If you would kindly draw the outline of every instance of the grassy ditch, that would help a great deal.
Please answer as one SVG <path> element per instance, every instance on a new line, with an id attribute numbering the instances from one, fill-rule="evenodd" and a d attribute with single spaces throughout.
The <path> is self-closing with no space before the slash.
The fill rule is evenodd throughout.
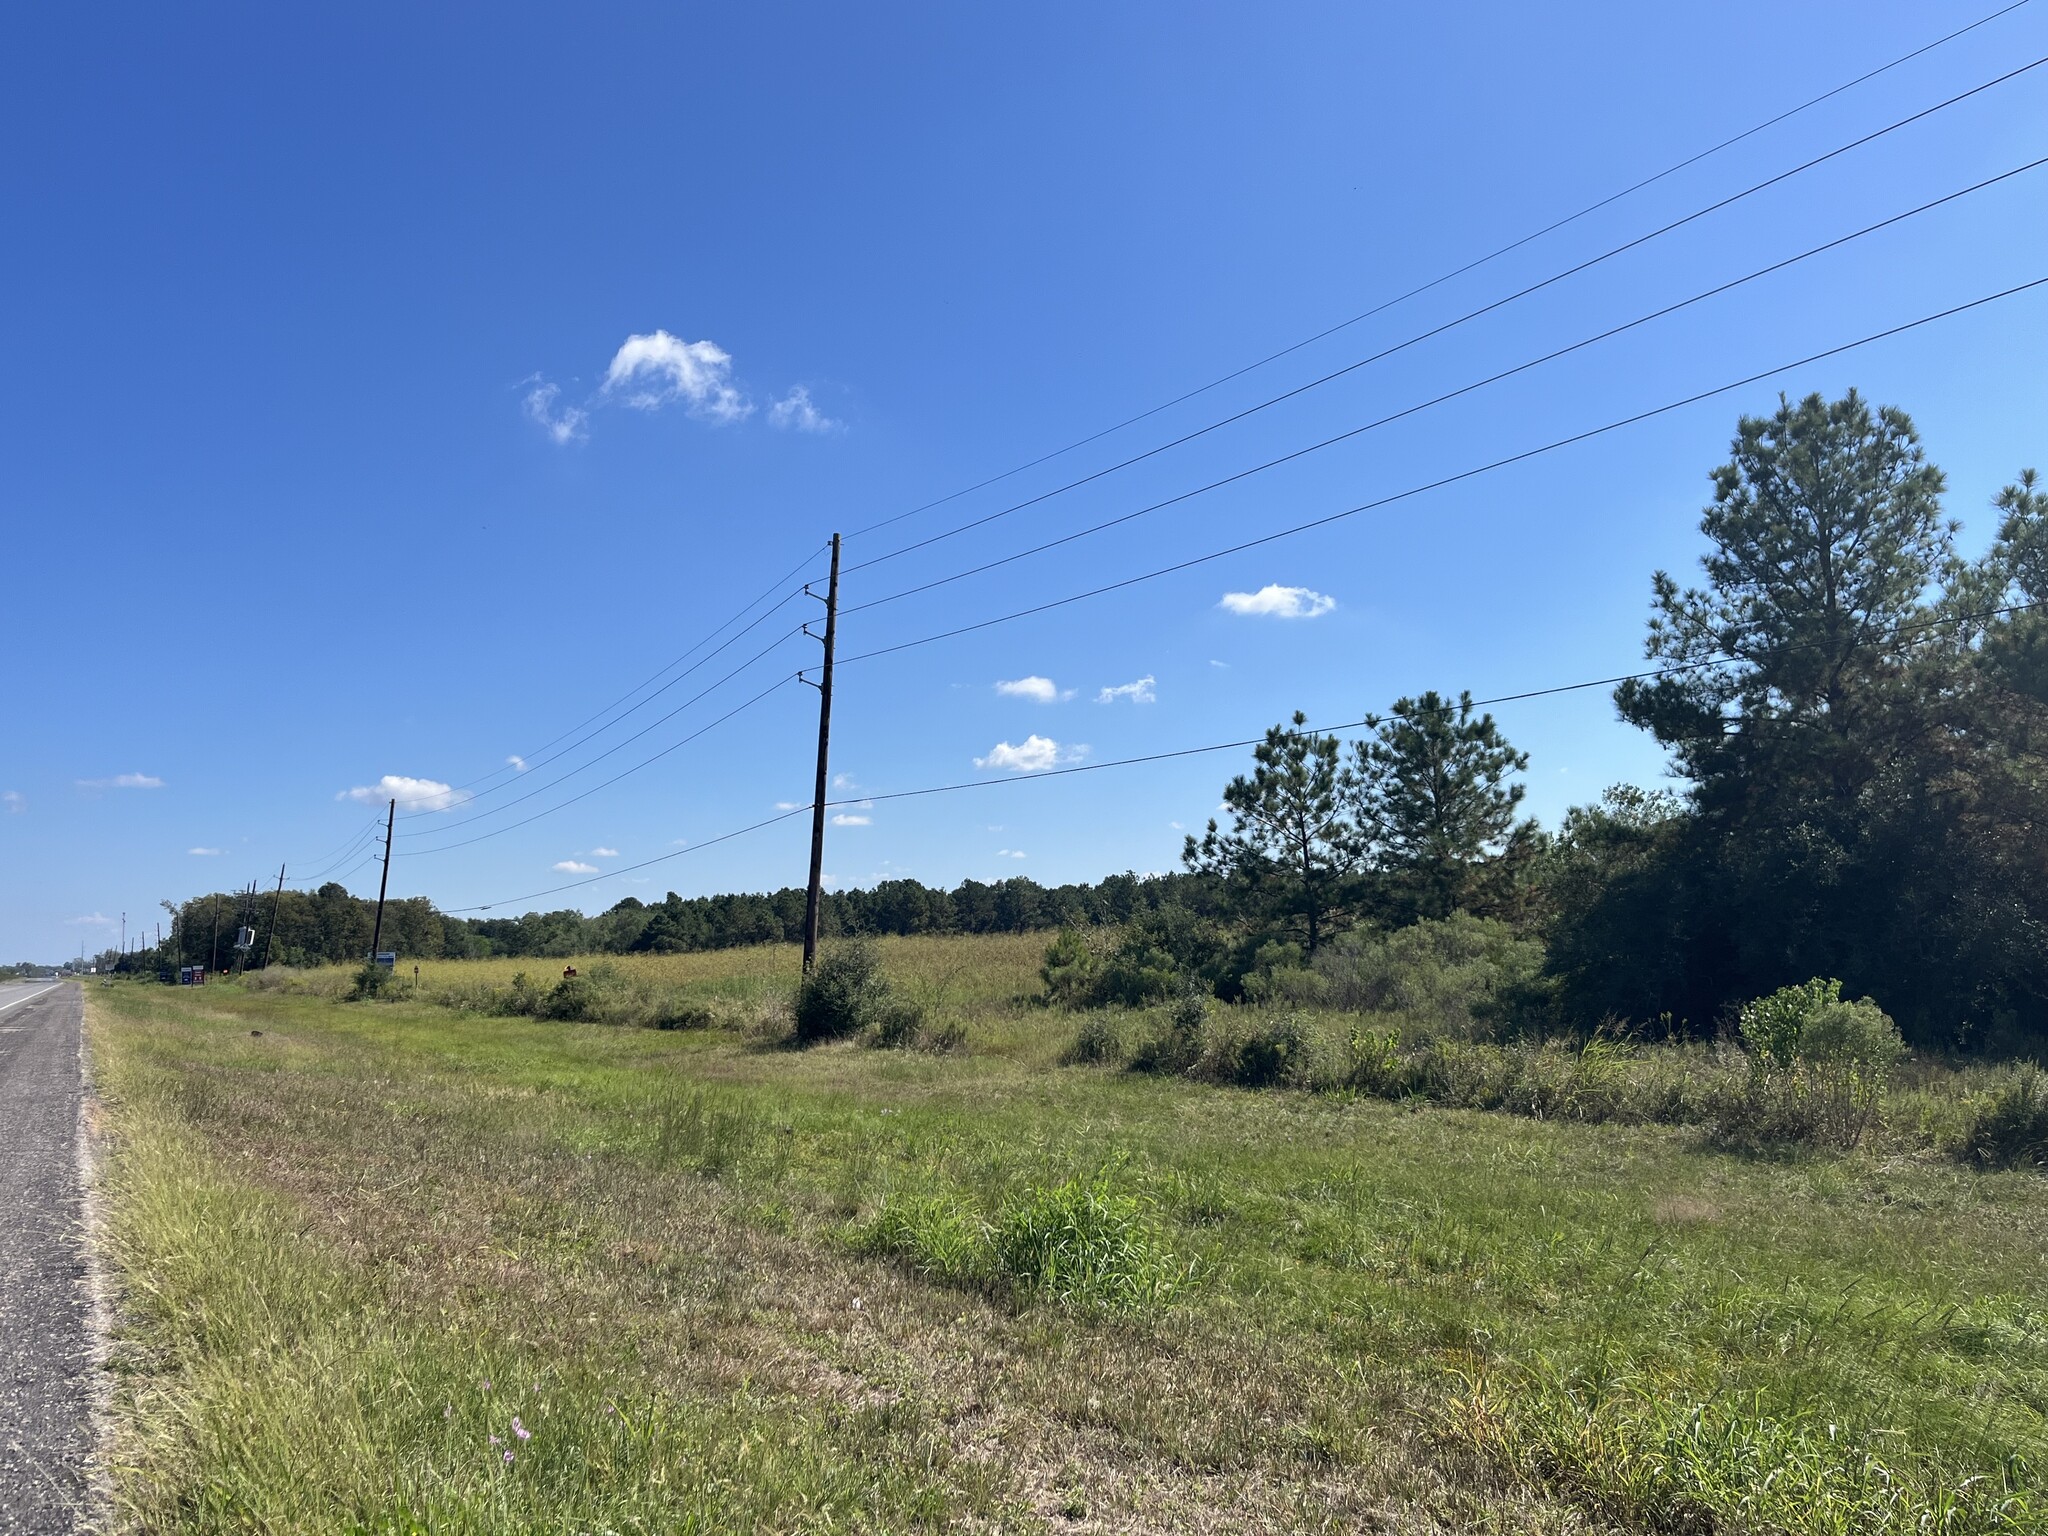
<path id="1" fill-rule="evenodd" d="M 1734 1156 L 1677 1127 L 1453 1111 L 1337 1094 L 1252 1093 L 1179 1075 L 1058 1069 L 1081 1021 L 1030 1003 L 1031 968 L 1003 950 L 977 970 L 935 946 L 923 980 L 885 945 L 897 987 L 969 1029 L 966 1051 L 778 1050 L 744 1028 L 657 1031 L 457 1012 L 421 999 L 346 1004 L 316 990 L 95 988 L 90 1029 L 109 1100 L 116 1259 L 126 1279 L 119 1491 L 133 1524 L 146 1530 L 1313 1530 L 1378 1523 L 1407 1530 L 2048 1531 L 2038 1468 L 2048 1467 L 2048 1180 L 1867 1145 L 1855 1155 Z M 765 1005 L 790 982 L 743 952 L 695 957 L 674 985 Z"/>

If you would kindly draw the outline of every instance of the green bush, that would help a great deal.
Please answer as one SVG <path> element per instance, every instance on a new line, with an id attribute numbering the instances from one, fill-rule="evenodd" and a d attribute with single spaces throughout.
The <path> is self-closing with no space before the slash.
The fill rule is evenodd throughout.
<path id="1" fill-rule="evenodd" d="M 1313 1086 L 1320 1062 L 1319 1039 L 1304 1018 L 1295 1012 L 1266 1015 L 1231 1042 L 1223 1060 L 1218 1062 L 1219 1076 L 1244 1087 L 1287 1086 Z"/>
<path id="2" fill-rule="evenodd" d="M 367 961 L 355 972 L 349 997 L 353 1000 L 362 1001 L 375 999 L 390 985 L 392 973 L 373 961 Z"/>
<path id="3" fill-rule="evenodd" d="M 1895 1024 L 1870 998 L 1844 1002 L 1839 980 L 1816 978 L 1747 1003 L 1739 1014 L 1739 1032 L 1750 1059 L 1750 1075 L 1741 1093 L 1725 1098 L 1715 1121 L 1716 1134 L 1735 1143 L 1804 1142 L 1846 1150 L 1856 1147 L 1878 1113 L 1886 1087 L 1906 1048 Z"/>
<path id="4" fill-rule="evenodd" d="M 1085 1064 L 1114 1065 L 1125 1062 L 1129 1049 L 1124 1015 L 1116 1013 L 1096 1013 L 1084 1017 L 1075 1037 L 1061 1057 L 1062 1064 Z"/>
<path id="5" fill-rule="evenodd" d="M 1208 1012 L 1208 995 L 1195 985 L 1187 985 L 1164 1020 L 1138 1046 L 1131 1058 L 1131 1070 L 1161 1074 L 1193 1072 L 1203 1058 L 1206 1040 Z"/>
<path id="6" fill-rule="evenodd" d="M 855 1035 L 883 1021 L 898 1004 L 882 969 L 879 953 L 873 941 L 863 937 L 840 942 L 820 957 L 811 975 L 799 984 L 793 1009 L 794 1039 L 804 1045 Z"/>
<path id="7" fill-rule="evenodd" d="M 1540 942 L 1518 936 L 1506 923 L 1460 913 L 1440 921 L 1424 921 L 1387 934 L 1352 934 L 1324 947 L 1315 958 L 1314 969 L 1326 984 L 1328 1005 L 1344 1011 L 1396 1015 L 1417 1032 L 1474 1039 L 1494 1037 L 1510 1027 L 1536 1019 L 1549 1008 L 1550 984 L 1543 974 L 1544 952 Z"/>
<path id="8" fill-rule="evenodd" d="M 2007 1082 L 1972 1105 L 1973 1112 L 1957 1151 L 1967 1160 L 1981 1167 L 2002 1168 L 2031 1165 L 2048 1166 L 2048 1076 L 2032 1061 L 2019 1066 Z"/>
<path id="9" fill-rule="evenodd" d="M 1079 1008 L 1093 1005 L 1101 963 L 1087 936 L 1071 928 L 1061 928 L 1048 945 L 1040 971 L 1047 1003 L 1060 1007 Z"/>

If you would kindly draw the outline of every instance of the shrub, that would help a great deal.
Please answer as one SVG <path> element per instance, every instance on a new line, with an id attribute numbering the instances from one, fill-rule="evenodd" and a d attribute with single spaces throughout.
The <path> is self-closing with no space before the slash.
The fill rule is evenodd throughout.
<path id="1" fill-rule="evenodd" d="M 1116 1013 L 1102 1013 L 1085 1016 L 1073 1040 L 1061 1057 L 1062 1064 L 1122 1064 L 1128 1054 L 1124 1016 Z"/>
<path id="2" fill-rule="evenodd" d="M 1750 1059 L 1750 1078 L 1741 1093 L 1727 1097 L 1715 1122 L 1718 1134 L 1735 1141 L 1807 1141 L 1844 1150 L 1856 1147 L 1880 1107 L 1884 1091 L 1906 1048 L 1895 1024 L 1870 998 L 1844 1002 L 1839 980 L 1816 978 L 1744 1004 L 1739 1016 L 1739 1032 Z"/>
<path id="3" fill-rule="evenodd" d="M 1047 1003 L 1072 1008 L 1093 1006 L 1101 963 L 1085 935 L 1071 928 L 1061 928 L 1048 945 L 1040 971 Z"/>
<path id="4" fill-rule="evenodd" d="M 392 973 L 373 961 L 367 961 L 355 973 L 350 994 L 351 1000 L 371 1000 L 380 995 L 390 983 Z"/>
<path id="5" fill-rule="evenodd" d="M 1287 1012 L 1266 1016 L 1231 1043 L 1218 1065 L 1219 1075 L 1243 1087 L 1261 1087 L 1276 1085 L 1310 1086 L 1317 1075 L 1320 1042 L 1307 1022 L 1297 1013 Z"/>
<path id="6" fill-rule="evenodd" d="M 1203 1056 L 1208 1012 L 1208 997 L 1198 986 L 1186 985 L 1161 1026 L 1140 1043 L 1131 1060 L 1132 1070 L 1156 1073 L 1188 1073 L 1198 1065 Z"/>
<path id="7" fill-rule="evenodd" d="M 1329 1005 L 1345 1011 L 1399 1015 L 1426 1033 L 1483 1039 L 1540 1014 L 1548 1004 L 1549 984 L 1543 975 L 1544 952 L 1539 942 L 1518 936 L 1506 923 L 1460 913 L 1440 921 L 1424 921 L 1388 934 L 1353 934 L 1327 946 L 1315 957 L 1314 970 L 1326 984 Z"/>
<path id="8" fill-rule="evenodd" d="M 2048 1076 L 2032 1061 L 2022 1064 L 2005 1084 L 1975 1103 L 1958 1150 L 1965 1159 L 1982 1167 L 2003 1168 L 2033 1164 L 2048 1166 Z"/>
<path id="9" fill-rule="evenodd" d="M 824 954 L 798 988 L 793 1009 L 794 1036 L 799 1045 L 852 1036 L 880 1022 L 895 1003 L 874 942 L 863 937 L 843 941 Z"/>

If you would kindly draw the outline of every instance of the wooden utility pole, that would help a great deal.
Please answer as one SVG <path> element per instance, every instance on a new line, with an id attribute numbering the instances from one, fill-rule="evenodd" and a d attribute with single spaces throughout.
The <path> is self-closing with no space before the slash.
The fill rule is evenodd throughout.
<path id="1" fill-rule="evenodd" d="M 218 925 L 220 894 L 217 890 L 213 898 L 212 931 L 209 962 L 209 974 L 218 971 Z"/>
<path id="2" fill-rule="evenodd" d="M 267 959 L 272 937 L 274 933 L 281 904 L 281 894 L 285 876 L 286 865 L 281 863 L 276 891 L 274 895 L 272 916 L 264 937 L 262 958 L 259 964 L 259 969 L 267 969 Z"/>
<path id="3" fill-rule="evenodd" d="M 370 960 L 373 965 L 381 942 L 381 925 L 388 885 L 389 863 L 391 855 L 392 829 L 395 822 L 395 797 L 390 802 L 387 814 L 387 829 L 386 846 L 380 878 L 380 889 L 373 930 L 373 939 L 370 954 Z"/>
<path id="4" fill-rule="evenodd" d="M 835 532 L 831 540 L 831 559 L 828 592 L 825 598 L 825 630 L 822 638 L 823 664 L 819 683 L 820 709 L 812 833 L 803 943 L 803 973 L 808 976 L 813 969 L 819 941 L 823 850 L 829 780 L 829 746 L 841 541 L 841 536 Z"/>

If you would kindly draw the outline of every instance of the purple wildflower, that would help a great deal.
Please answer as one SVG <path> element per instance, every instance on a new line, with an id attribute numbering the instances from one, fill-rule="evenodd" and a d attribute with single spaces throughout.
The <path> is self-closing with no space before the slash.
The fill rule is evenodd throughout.
<path id="1" fill-rule="evenodd" d="M 508 1449 L 503 1454 L 503 1460 L 505 1464 L 511 1464 L 514 1460 L 514 1452 Z"/>
<path id="2" fill-rule="evenodd" d="M 488 1444 L 494 1447 L 502 1444 L 500 1438 L 494 1434 L 488 1436 Z"/>
<path id="3" fill-rule="evenodd" d="M 532 1433 L 524 1427 L 519 1416 L 515 1415 L 512 1419 L 511 1424 L 514 1434 L 522 1441 L 530 1439 Z"/>

